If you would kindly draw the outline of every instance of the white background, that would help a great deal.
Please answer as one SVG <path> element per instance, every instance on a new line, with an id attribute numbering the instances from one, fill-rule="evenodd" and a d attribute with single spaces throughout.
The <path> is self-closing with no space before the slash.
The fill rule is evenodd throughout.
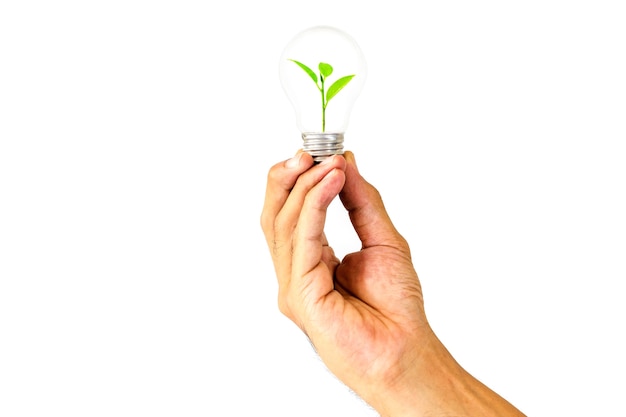
<path id="1" fill-rule="evenodd" d="M 346 133 L 346 148 L 354 151 L 363 175 L 380 190 L 397 227 L 410 242 L 425 294 L 427 314 L 436 332 L 464 367 L 530 416 L 624 415 L 624 281 L 626 277 L 626 152 L 626 16 L 619 1 L 455 1 L 423 2 L 313 1 L 6 1 L 0 4 L 0 416 L 372 416 L 377 415 L 327 372 L 300 331 L 277 311 L 274 273 L 258 222 L 268 167 L 291 156 L 301 145 L 292 110 L 278 81 L 278 59 L 285 44 L 299 31 L 317 24 L 332 24 L 350 33 L 359 43 L 369 63 L 369 75 Z M 332 206 L 328 233 L 340 255 L 359 248 L 338 203 Z"/>

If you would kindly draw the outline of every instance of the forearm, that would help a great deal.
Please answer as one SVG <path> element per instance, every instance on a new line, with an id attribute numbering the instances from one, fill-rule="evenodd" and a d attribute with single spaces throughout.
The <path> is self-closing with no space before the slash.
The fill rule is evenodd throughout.
<path id="1" fill-rule="evenodd" d="M 377 395 L 372 395 L 370 403 L 383 417 L 521 417 L 525 415 L 499 395 L 479 381 L 461 367 L 434 335 L 434 338 L 423 351 L 421 356 L 415 360 L 414 367 L 395 383 L 390 384 Z"/>

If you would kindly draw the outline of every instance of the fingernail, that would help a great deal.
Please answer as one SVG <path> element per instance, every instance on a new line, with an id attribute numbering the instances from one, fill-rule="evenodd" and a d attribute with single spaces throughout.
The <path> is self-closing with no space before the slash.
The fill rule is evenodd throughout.
<path id="1" fill-rule="evenodd" d="M 302 156 L 302 153 L 300 152 L 293 157 L 285 162 L 285 167 L 289 169 L 291 169 L 295 168 L 299 166 L 300 160 Z"/>
<path id="2" fill-rule="evenodd" d="M 356 159 L 353 153 L 350 153 L 351 161 L 356 169 L 358 173 L 358 165 L 357 167 Z"/>

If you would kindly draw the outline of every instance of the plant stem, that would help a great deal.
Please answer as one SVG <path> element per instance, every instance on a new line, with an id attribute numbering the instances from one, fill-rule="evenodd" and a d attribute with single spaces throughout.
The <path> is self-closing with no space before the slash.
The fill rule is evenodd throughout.
<path id="1" fill-rule="evenodd" d="M 324 76 L 320 74 L 321 84 L 321 89 L 320 89 L 322 101 L 322 132 L 325 132 L 325 112 L 326 106 L 324 86 L 325 77 Z"/>

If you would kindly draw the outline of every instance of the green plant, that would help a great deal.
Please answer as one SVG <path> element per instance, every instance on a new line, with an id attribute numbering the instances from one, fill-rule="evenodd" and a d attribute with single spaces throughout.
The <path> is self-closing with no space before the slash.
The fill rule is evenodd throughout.
<path id="1" fill-rule="evenodd" d="M 308 74 L 315 84 L 321 94 L 322 106 L 322 132 L 325 132 L 326 120 L 326 108 L 330 100 L 350 82 L 355 75 L 350 75 L 342 77 L 337 80 L 325 91 L 325 81 L 333 72 L 333 68 L 330 64 L 322 62 L 318 63 L 319 75 L 319 81 L 317 74 L 306 65 L 296 60 L 289 59 L 296 64 Z"/>

